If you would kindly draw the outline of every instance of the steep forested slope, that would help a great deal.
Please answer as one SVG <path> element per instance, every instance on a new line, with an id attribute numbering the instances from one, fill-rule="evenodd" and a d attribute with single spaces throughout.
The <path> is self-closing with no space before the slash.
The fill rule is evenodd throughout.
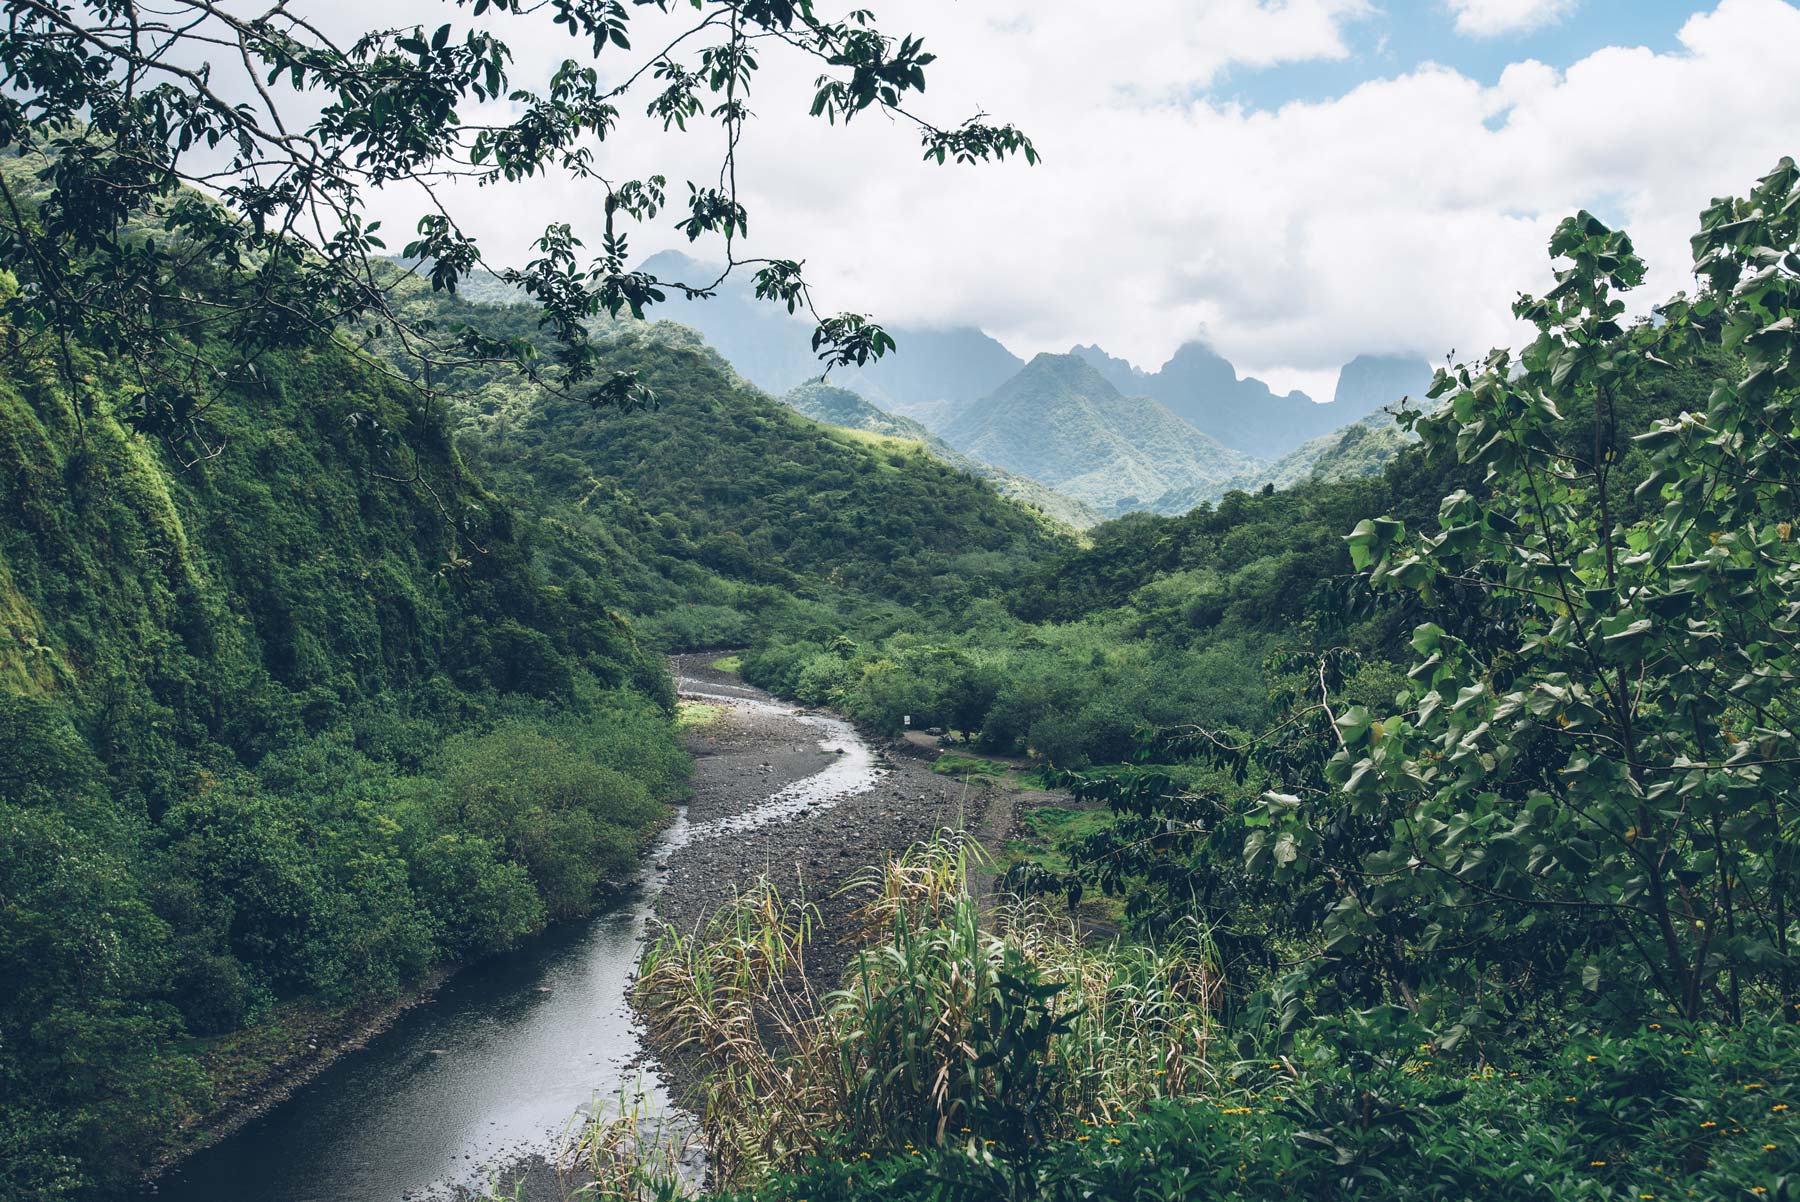
<path id="1" fill-rule="evenodd" d="M 942 430 L 945 440 L 967 454 L 1031 478 L 1099 508 L 1130 507 L 1174 489 L 1222 481 L 1253 465 L 1250 458 L 1222 446 L 1146 396 L 1124 397 L 1080 356 L 1043 354 L 989 396 L 962 409 Z"/>
<path id="2" fill-rule="evenodd" d="M 141 398 L 107 359 L 70 343 L 84 392 L 73 401 L 43 339 L 0 329 L 0 979 L 0 1197 L 48 1198 L 128 1176 L 147 1154 L 214 1103 L 209 1056 L 293 1005 L 334 1006 L 380 999 L 435 964 L 506 948 L 553 917 L 586 910 L 605 881 L 624 873 L 687 771 L 673 734 L 666 671 L 615 613 L 621 594 L 605 573 L 544 573 L 533 562 L 537 528 L 469 476 L 440 417 L 417 396 L 329 347 L 264 356 L 257 381 L 216 384 L 186 437 L 165 444 L 130 428 Z"/>
<path id="3" fill-rule="evenodd" d="M 612 570 L 638 627 L 672 648 L 740 644 L 784 622 L 837 621 L 846 609 L 874 608 L 893 617 L 948 611 L 1008 587 L 1042 554 L 1066 539 L 1066 527 L 1002 498 L 990 484 L 945 464 L 919 444 L 821 426 L 745 383 L 690 330 L 669 323 L 619 322 L 600 329 L 601 371 L 630 370 L 657 395 L 657 407 L 636 413 L 601 412 L 489 368 L 449 381 L 458 411 L 459 445 L 501 490 L 547 520 L 538 555 L 553 579 L 596 559 Z M 515 321 L 522 336 L 530 334 L 529 317 L 520 310 L 490 309 L 482 317 L 496 329 Z M 453 321 L 465 302 L 423 295 L 416 302 Z"/>
<path id="4" fill-rule="evenodd" d="M 961 453 L 916 420 L 884 411 L 852 390 L 816 381 L 790 391 L 784 399 L 792 408 L 815 421 L 917 443 L 948 464 L 990 481 L 1001 494 L 1078 529 L 1087 529 L 1102 519 L 1094 509 L 1029 479 Z"/>

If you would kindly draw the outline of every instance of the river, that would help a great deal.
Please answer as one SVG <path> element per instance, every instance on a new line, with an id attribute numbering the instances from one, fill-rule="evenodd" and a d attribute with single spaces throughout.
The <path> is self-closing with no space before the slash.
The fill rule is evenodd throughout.
<path id="1" fill-rule="evenodd" d="M 815 814 L 873 787 L 880 774 L 874 754 L 847 722 L 795 711 L 748 687 L 682 675 L 678 682 L 683 695 L 804 727 L 826 758 L 821 769 L 773 789 L 755 806 L 726 818 L 691 824 L 684 809 L 647 852 L 645 871 L 611 909 L 587 921 L 560 925 L 516 951 L 462 970 L 428 1003 L 410 1009 L 363 1050 L 341 1058 L 282 1104 L 162 1177 L 147 1195 L 161 1202 L 392 1202 L 484 1186 L 498 1167 L 532 1155 L 554 1155 L 581 1112 L 641 1093 L 654 1113 L 668 1112 L 661 1081 L 641 1068 L 642 1035 L 625 998 L 671 855 L 690 844 L 731 836 L 801 813 Z"/>

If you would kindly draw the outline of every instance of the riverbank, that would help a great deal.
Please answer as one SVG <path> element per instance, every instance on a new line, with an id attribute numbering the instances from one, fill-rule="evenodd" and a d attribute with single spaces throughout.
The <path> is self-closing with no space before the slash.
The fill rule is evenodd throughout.
<path id="1" fill-rule="evenodd" d="M 314 1002 L 284 1003 L 265 1021 L 212 1041 L 200 1058 L 215 1091 L 211 1107 L 175 1133 L 144 1174 L 144 1182 L 152 1183 L 196 1153 L 227 1138 L 289 1099 L 343 1056 L 360 1050 L 388 1029 L 411 1008 L 430 1001 L 462 966 L 450 965 L 434 968 L 400 995 L 377 1002 L 333 1008 Z"/>
<path id="2" fill-rule="evenodd" d="M 367 1202 L 478 1197 L 497 1186 L 508 1196 L 560 1201 L 576 1185 L 553 1168 L 575 1114 L 638 1090 L 652 1112 L 666 1112 L 691 1080 L 667 1049 L 647 1048 L 626 1001 L 643 945 L 662 922 L 691 930 L 732 894 L 766 873 L 819 907 L 822 925 L 807 971 L 829 980 L 849 955 L 836 938 L 864 898 L 845 886 L 883 859 L 950 826 L 997 843 L 1022 794 L 1017 786 L 978 774 L 970 780 L 931 771 L 937 750 L 862 734 L 837 715 L 794 708 L 712 666 L 716 656 L 682 657 L 674 665 L 685 695 L 683 741 L 695 760 L 690 802 L 651 847 L 643 872 L 622 902 L 590 922 L 563 925 L 515 952 L 459 971 L 364 1012 L 302 1013 L 213 1049 L 243 1104 L 231 1123 L 197 1127 L 186 1148 L 217 1142 L 161 1181 L 160 1194 L 174 1202 L 310 1202 L 322 1196 Z"/>
<path id="3" fill-rule="evenodd" d="M 809 808 L 787 818 L 754 826 L 727 839 L 698 840 L 677 851 L 670 859 L 668 881 L 656 904 L 658 920 L 684 932 L 694 930 L 722 903 L 766 874 L 785 891 L 799 891 L 819 909 L 824 935 L 813 941 L 806 971 L 836 973 L 849 956 L 837 939 L 851 913 L 868 899 L 854 879 L 872 866 L 945 828 L 983 833 L 983 819 L 1005 790 L 993 781 L 944 776 L 930 770 L 936 753 L 857 731 L 874 756 L 877 772 L 870 788 L 835 800 L 829 808 Z M 806 724 L 807 710 L 793 708 L 715 666 L 718 655 L 676 656 L 676 673 L 682 694 L 725 708 L 715 719 L 690 731 L 685 746 L 696 762 L 687 820 L 696 827 L 742 816 L 774 794 L 816 773 L 839 752 L 821 748 L 820 730 Z"/>
<path id="4" fill-rule="evenodd" d="M 141 1177 L 142 1185 L 153 1192 L 193 1157 L 234 1136 L 284 1104 L 344 1059 L 369 1047 L 416 1008 L 434 1002 L 459 975 L 486 962 L 438 964 L 392 997 L 337 1006 L 310 999 L 281 1003 L 256 1025 L 207 1041 L 197 1052 L 214 1091 L 211 1105 L 169 1136 Z M 593 903 L 596 915 L 613 908 L 632 886 L 631 882 L 614 882 Z M 554 937 L 555 929 L 592 920 L 575 918 L 531 937 L 527 942 Z M 658 832 L 680 818 L 673 808 Z M 646 837 L 646 847 L 655 845 L 657 831 Z M 502 960 L 513 953 L 502 953 L 490 959 Z"/>

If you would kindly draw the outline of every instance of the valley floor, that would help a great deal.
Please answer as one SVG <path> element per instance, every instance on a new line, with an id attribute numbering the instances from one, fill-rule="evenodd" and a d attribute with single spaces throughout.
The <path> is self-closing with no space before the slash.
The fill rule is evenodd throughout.
<path id="1" fill-rule="evenodd" d="M 845 955 L 834 934 L 870 895 L 855 885 L 857 876 L 888 857 L 947 828 L 986 834 L 982 822 L 1006 788 L 992 781 L 960 779 L 931 772 L 935 751 L 905 743 L 871 739 L 880 772 L 873 787 L 823 809 L 751 829 L 733 837 L 695 842 L 674 853 L 668 884 L 658 901 L 659 917 L 679 930 L 691 930 L 722 902 L 766 874 L 786 892 L 802 892 L 819 910 L 827 937 L 815 941 L 808 974 L 839 972 Z M 716 719 L 691 731 L 686 747 L 696 762 L 688 820 L 696 825 L 735 817 L 764 802 L 772 794 L 821 770 L 819 733 L 794 715 L 720 699 L 734 697 L 780 705 L 770 695 L 713 666 L 717 654 L 676 657 L 675 671 L 683 694 L 722 708 Z"/>

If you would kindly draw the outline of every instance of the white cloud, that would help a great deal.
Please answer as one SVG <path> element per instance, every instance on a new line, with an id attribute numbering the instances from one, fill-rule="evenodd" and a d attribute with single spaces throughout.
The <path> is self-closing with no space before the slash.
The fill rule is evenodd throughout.
<path id="1" fill-rule="evenodd" d="M 1445 0 L 1455 16 L 1455 28 L 1459 33 L 1477 37 L 1489 37 L 1527 32 L 1560 22 L 1576 8 L 1580 0 Z"/>
<path id="2" fill-rule="evenodd" d="M 920 163 L 913 132 L 874 116 L 834 130 L 804 116 L 813 69 L 769 53 L 739 167 L 757 252 L 803 256 L 828 305 L 871 313 L 892 324 L 980 324 L 1021 354 L 1095 341 L 1142 364 L 1156 365 L 1184 340 L 1203 334 L 1239 366 L 1287 381 L 1313 380 L 1360 352 L 1473 353 L 1520 338 L 1508 309 L 1516 291 L 1547 288 L 1546 242 L 1557 220 L 1583 205 L 1629 228 L 1654 269 L 1642 305 L 1688 285 L 1686 238 L 1709 197 L 1743 190 L 1782 155 L 1800 150 L 1800 74 L 1787 61 L 1800 41 L 1800 8 L 1786 0 L 1724 0 L 1686 23 L 1674 52 L 1607 48 L 1559 71 L 1537 63 L 1514 64 L 1491 87 L 1433 65 L 1362 85 L 1340 97 L 1263 112 L 1209 99 L 1203 88 L 1237 63 L 1343 56 L 1345 25 L 1369 12 L 1361 1 L 1140 0 L 1092 18 L 1092 7 L 1058 0 L 914 0 L 888 16 L 939 53 L 924 108 L 946 119 L 980 108 L 1028 128 L 1047 157 L 1041 166 L 945 168 Z M 466 192 L 458 199 L 495 258 L 521 260 L 532 232 L 554 218 L 593 232 L 599 199 L 592 186 L 542 179 L 520 189 Z M 672 139 L 638 125 L 609 141 L 607 169 L 615 178 L 667 169 L 674 187 L 717 169 L 718 137 L 711 129 Z M 661 219 L 632 238 L 640 253 L 686 243 Z M 416 206 L 392 203 L 388 228 L 408 223 Z"/>

